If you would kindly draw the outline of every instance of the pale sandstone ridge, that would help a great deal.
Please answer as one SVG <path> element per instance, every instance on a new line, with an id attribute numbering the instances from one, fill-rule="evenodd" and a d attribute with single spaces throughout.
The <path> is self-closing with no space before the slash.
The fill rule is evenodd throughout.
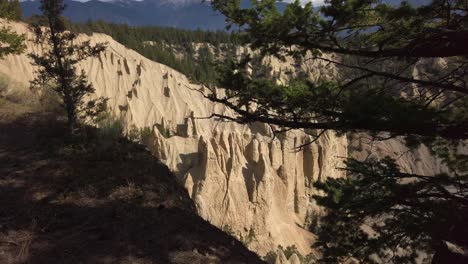
<path id="1" fill-rule="evenodd" d="M 174 171 L 193 199 L 201 216 L 219 227 L 232 229 L 236 236 L 254 234 L 249 247 L 262 255 L 280 246 L 296 245 L 302 254 L 309 253 L 313 235 L 305 229 L 309 217 L 320 210 L 313 202 L 310 196 L 317 192 L 312 186 L 313 182 L 328 177 L 342 177 L 342 172 L 336 169 L 347 155 L 347 142 L 345 137 L 339 137 L 329 131 L 315 143 L 300 151 L 294 149 L 310 139 L 299 131 L 290 132 L 278 138 L 272 139 L 269 127 L 259 124 L 247 126 L 211 119 L 196 119 L 209 116 L 214 113 L 233 114 L 224 107 L 206 100 L 198 91 L 205 88 L 190 83 L 186 76 L 164 65 L 151 61 L 119 44 L 107 35 L 94 34 L 90 36 L 81 35 L 80 40 L 89 39 L 93 42 L 108 42 L 108 49 L 98 58 L 87 61 L 80 66 L 88 73 L 90 81 L 95 85 L 97 95 L 110 98 L 109 105 L 114 113 L 125 121 L 127 126 L 149 127 L 154 129 L 154 140 L 148 147 Z M 26 90 L 28 81 L 32 79 L 34 70 L 24 53 L 18 56 L 9 56 L 0 62 L 0 73 L 23 85 Z M 25 33 L 30 40 L 34 37 L 23 24 L 16 23 L 11 26 L 21 33 Z M 40 52 L 42 47 L 28 40 L 27 52 Z"/>

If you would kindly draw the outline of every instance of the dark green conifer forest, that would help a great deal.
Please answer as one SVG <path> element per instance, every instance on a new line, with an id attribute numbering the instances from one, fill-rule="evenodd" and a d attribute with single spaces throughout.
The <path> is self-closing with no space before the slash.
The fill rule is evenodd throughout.
<path id="1" fill-rule="evenodd" d="M 152 26 L 138 27 L 134 27 L 122 24 L 109 23 L 102 21 L 90 21 L 86 23 L 69 23 L 69 28 L 77 32 L 81 32 L 89 34 L 93 32 L 102 33 L 109 35 L 117 41 L 150 59 L 169 66 L 183 73 L 191 78 L 195 82 L 210 84 L 216 84 L 216 63 L 217 59 L 214 53 L 232 53 L 235 45 L 239 44 L 238 36 L 224 31 L 207 31 L 197 30 L 193 31 L 174 28 L 168 28 Z M 198 50 L 194 49 L 194 44 L 199 44 Z"/>

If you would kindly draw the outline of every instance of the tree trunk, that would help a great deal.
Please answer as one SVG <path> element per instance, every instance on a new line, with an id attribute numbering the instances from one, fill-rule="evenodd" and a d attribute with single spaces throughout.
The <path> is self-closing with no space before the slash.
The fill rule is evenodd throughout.
<path id="1" fill-rule="evenodd" d="M 64 90 L 64 102 L 67 113 L 67 123 L 68 135 L 70 138 L 74 137 L 77 120 L 76 113 L 76 108 L 74 104 L 70 94 L 68 91 L 69 88 L 63 88 Z"/>

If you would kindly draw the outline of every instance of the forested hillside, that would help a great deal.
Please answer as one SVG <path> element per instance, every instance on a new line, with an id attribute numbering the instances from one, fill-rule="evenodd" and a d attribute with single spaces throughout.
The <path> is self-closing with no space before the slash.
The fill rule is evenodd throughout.
<path id="1" fill-rule="evenodd" d="M 96 22 L 90 21 L 83 23 L 69 23 L 69 27 L 74 31 L 90 34 L 93 32 L 102 33 L 109 35 L 119 42 L 127 47 L 132 49 L 152 60 L 169 66 L 181 72 L 190 77 L 193 81 L 211 84 L 216 84 L 216 61 L 217 53 L 221 52 L 227 54 L 235 52 L 235 45 L 239 43 L 238 36 L 224 31 L 185 30 L 181 29 L 152 26 L 136 27 L 123 24 L 107 23 L 101 20 Z M 200 44 L 195 48 L 195 44 Z M 214 50 L 209 48 L 214 46 Z"/>

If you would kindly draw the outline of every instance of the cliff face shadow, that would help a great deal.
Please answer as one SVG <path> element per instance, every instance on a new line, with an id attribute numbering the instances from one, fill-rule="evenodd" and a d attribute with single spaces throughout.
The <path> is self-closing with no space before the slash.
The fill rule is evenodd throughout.
<path id="1" fill-rule="evenodd" d="M 178 171 L 180 171 L 182 176 L 183 175 L 184 175 L 193 168 L 200 165 L 202 154 L 198 152 L 192 152 L 194 153 L 183 154 L 179 154 L 181 161 L 177 166 Z M 181 180 L 183 181 L 187 180 L 185 178 Z"/>
<path id="2" fill-rule="evenodd" d="M 0 263 L 263 263 L 255 254 L 247 250 L 242 244 L 205 221 L 197 215 L 185 189 L 178 185 L 175 176 L 140 145 L 121 139 L 103 148 L 95 139 L 90 139 L 90 143 L 77 143 L 72 147 L 63 140 L 64 124 L 53 118 L 26 115 L 12 120 L 0 120 Z"/>

